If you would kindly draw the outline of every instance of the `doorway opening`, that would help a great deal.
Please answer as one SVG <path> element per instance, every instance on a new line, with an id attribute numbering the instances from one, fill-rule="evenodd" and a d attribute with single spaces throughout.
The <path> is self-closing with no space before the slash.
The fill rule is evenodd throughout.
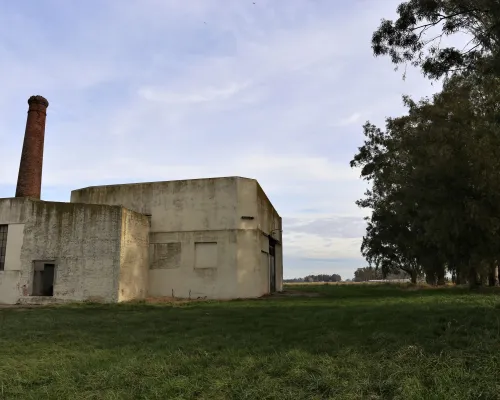
<path id="1" fill-rule="evenodd" d="M 276 241 L 273 238 L 269 237 L 269 262 L 270 284 L 270 293 L 272 293 L 276 292 L 276 264 L 275 259 L 276 261 L 275 252 L 275 245 Z"/>
<path id="2" fill-rule="evenodd" d="M 53 296 L 53 292 L 55 277 L 55 261 L 34 261 L 33 275 L 32 296 Z"/>

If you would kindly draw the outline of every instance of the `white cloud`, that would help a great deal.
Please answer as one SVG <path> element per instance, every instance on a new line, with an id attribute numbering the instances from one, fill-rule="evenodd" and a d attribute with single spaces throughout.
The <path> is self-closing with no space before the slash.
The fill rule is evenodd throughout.
<path id="1" fill-rule="evenodd" d="M 0 42 L 0 83 L 3 95 L 0 99 L 0 196 L 11 196 L 17 175 L 28 97 L 33 94 L 45 95 L 49 101 L 45 147 L 44 186 L 51 195 L 65 196 L 69 189 L 98 184 L 239 175 L 258 179 L 283 217 L 302 219 L 287 229 L 286 257 L 336 258 L 359 256 L 359 238 L 345 238 L 342 231 L 326 227 L 357 223 L 365 213 L 353 203 L 364 193 L 365 184 L 358 179 L 359 172 L 349 168 L 349 161 L 361 143 L 361 119 L 369 116 L 380 124 L 386 116 L 401 113 L 401 94 L 412 93 L 417 97 L 436 91 L 414 71 L 404 83 L 387 59 L 373 59 L 370 48 L 370 39 L 381 18 L 393 15 L 399 0 L 380 0 L 367 2 L 287 1 L 228 2 L 220 0 L 196 0 L 181 2 L 173 0 L 106 1 L 98 12 L 88 3 L 71 4 L 61 1 L 47 0 L 42 11 L 50 13 L 52 24 L 47 24 L 41 13 L 18 2 L 0 15 L 0 35 L 8 39 Z M 306 231 L 306 224 L 313 224 L 318 231 Z M 351 220 L 337 220 L 339 216 L 355 218 Z"/>
<path id="2" fill-rule="evenodd" d="M 199 103 L 226 100 L 230 99 L 235 95 L 245 89 L 249 85 L 246 83 L 232 83 L 223 88 L 209 87 L 197 92 L 191 93 L 178 93 L 159 90 L 156 88 L 145 87 L 139 89 L 138 94 L 146 100 L 159 102 L 168 104 Z"/>
<path id="3" fill-rule="evenodd" d="M 293 232 L 286 233 L 284 230 L 283 235 L 287 250 L 287 256 L 308 259 L 323 259 L 327 260 L 334 259 L 342 259 L 359 258 L 361 241 L 361 238 L 349 238 L 325 237 L 318 234 L 309 234 Z"/>
<path id="4" fill-rule="evenodd" d="M 51 186 L 70 186 L 77 182 L 84 185 L 89 185 L 96 182 L 113 181 L 121 182 L 136 181 L 147 181 L 197 178 L 201 177 L 240 176 L 257 179 L 264 178 L 268 186 L 286 187 L 298 184 L 315 184 L 319 183 L 330 184 L 356 180 L 359 171 L 351 170 L 347 165 L 337 165 L 324 157 L 290 156 L 277 156 L 270 154 L 262 154 L 231 158 L 210 163 L 154 164 L 144 160 L 131 158 L 115 157 L 111 160 L 96 160 L 92 163 L 65 169 L 60 166 L 56 159 L 46 160 L 44 171 L 44 184 Z M 7 170 L 3 170 L 0 176 L 0 184 L 15 184 L 17 177 L 16 171 L 18 166 L 14 161 L 16 157 L 12 157 Z M 272 177 L 264 177 L 272 170 Z M 295 188 L 301 192 L 300 187 Z"/>
<path id="5" fill-rule="evenodd" d="M 361 115 L 360 113 L 353 113 L 348 117 L 340 120 L 338 124 L 335 125 L 337 126 L 346 126 L 351 125 L 360 121 Z"/>

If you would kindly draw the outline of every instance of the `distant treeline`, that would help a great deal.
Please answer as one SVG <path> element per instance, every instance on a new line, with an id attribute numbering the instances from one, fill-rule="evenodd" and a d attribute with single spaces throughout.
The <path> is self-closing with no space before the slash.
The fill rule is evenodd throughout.
<path id="1" fill-rule="evenodd" d="M 303 278 L 285 279 L 284 280 L 285 283 L 308 282 L 340 282 L 342 279 L 340 275 L 336 274 L 329 275 L 325 274 L 321 274 L 319 275 L 309 275 Z"/>
<path id="2" fill-rule="evenodd" d="M 358 268 L 355 272 L 353 282 L 366 282 L 372 280 L 378 280 L 385 279 L 389 280 L 404 279 L 409 279 L 411 276 L 403 271 L 397 271 L 394 273 L 388 273 L 384 275 L 381 269 L 377 269 L 373 267 L 366 267 L 362 268 Z"/>
<path id="3" fill-rule="evenodd" d="M 410 278 L 409 274 L 402 271 L 399 273 L 391 273 L 384 275 L 381 270 L 373 267 L 366 267 L 362 268 L 358 268 L 355 272 L 353 282 L 366 282 L 371 280 L 390 279 L 406 279 Z M 337 274 L 327 275 L 329 274 L 319 274 L 317 275 L 309 275 L 302 278 L 284 279 L 284 283 L 316 282 L 341 282 L 342 280 L 341 276 Z M 350 282 L 352 280 L 347 278 L 346 282 Z"/>

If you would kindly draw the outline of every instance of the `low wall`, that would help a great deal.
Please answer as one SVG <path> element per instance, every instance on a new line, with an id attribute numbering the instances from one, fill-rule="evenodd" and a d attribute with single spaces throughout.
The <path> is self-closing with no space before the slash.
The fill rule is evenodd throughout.
<path id="1" fill-rule="evenodd" d="M 0 224 L 8 224 L 7 250 L 5 270 L 0 272 L 0 302 L 13 303 L 32 294 L 35 261 L 43 261 L 55 264 L 53 299 L 80 301 L 78 300 L 118 301 L 118 279 L 120 266 L 121 224 L 122 207 L 39 201 L 21 198 L 14 199 L 0 199 Z"/>

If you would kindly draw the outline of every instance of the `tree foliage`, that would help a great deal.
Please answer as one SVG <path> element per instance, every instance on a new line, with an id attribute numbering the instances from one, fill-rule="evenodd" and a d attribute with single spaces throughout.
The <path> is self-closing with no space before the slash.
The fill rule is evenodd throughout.
<path id="1" fill-rule="evenodd" d="M 356 204 L 371 211 L 361 249 L 370 266 L 385 276 L 402 271 L 414 281 L 424 273 L 429 283 L 444 284 L 446 272 L 450 272 L 456 284 L 467 281 L 473 286 L 480 283 L 498 284 L 498 264 L 500 260 L 500 0 L 408 0 L 397 6 L 398 18 L 394 21 L 384 20 L 372 36 L 372 48 L 375 55 L 388 55 L 394 64 L 409 64 L 421 68 L 423 74 L 432 79 L 444 78 L 443 90 L 430 98 L 414 101 L 410 96 L 403 99 L 408 111 L 404 116 L 386 119 L 385 130 L 367 122 L 364 126 L 365 141 L 351 162 L 351 167 L 361 167 L 361 176 L 371 184 L 370 188 Z M 462 48 L 444 45 L 442 38 L 465 33 L 471 40 Z"/>
<path id="2" fill-rule="evenodd" d="M 304 278 L 304 281 L 313 282 L 340 282 L 342 279 L 340 275 L 336 274 L 329 275 L 325 274 L 320 274 L 318 275 L 309 275 Z"/>
<path id="3" fill-rule="evenodd" d="M 380 279 L 395 280 L 408 279 L 410 276 L 406 273 L 404 271 L 398 270 L 386 273 L 384 273 L 381 269 L 371 266 L 359 268 L 355 271 L 353 282 L 367 282 L 373 280 L 382 280 Z"/>
<path id="4" fill-rule="evenodd" d="M 372 48 L 375 55 L 388 55 L 394 64 L 403 64 L 408 63 L 420 67 L 426 76 L 435 79 L 457 71 L 472 73 L 480 71 L 500 75 L 500 0 L 409 0 L 400 4 L 397 9 L 398 17 L 396 21 L 382 20 L 381 24 L 372 36 Z M 471 39 L 464 48 L 442 45 L 442 39 L 447 36 L 455 36 L 459 33 L 464 33 Z"/>
<path id="5" fill-rule="evenodd" d="M 365 142 L 351 162 L 351 167 L 361 167 L 361 176 L 371 183 L 371 188 L 357 204 L 361 207 L 371 209 L 367 230 L 363 239 L 362 252 L 371 265 L 385 274 L 400 270 L 409 274 L 414 282 L 419 274 L 425 273 L 429 283 L 444 283 L 446 271 L 452 272 L 461 281 L 468 279 L 471 284 L 476 284 L 478 274 L 486 275 L 500 257 L 500 80 L 492 76 L 470 74 L 453 76 L 445 81 L 443 92 L 417 102 L 408 97 L 403 98 L 409 114 L 401 117 L 387 119 L 384 131 L 369 123 L 364 126 Z"/>
<path id="6" fill-rule="evenodd" d="M 359 268 L 355 271 L 354 276 L 354 282 L 366 282 L 371 280 L 375 280 L 382 279 L 383 277 L 381 271 L 371 266 L 367 267 L 361 268 Z"/>
<path id="7" fill-rule="evenodd" d="M 303 278 L 288 279 L 284 281 L 287 282 L 341 282 L 342 280 L 341 276 L 337 274 L 327 275 L 329 274 L 320 274 L 318 275 L 309 275 Z"/>

